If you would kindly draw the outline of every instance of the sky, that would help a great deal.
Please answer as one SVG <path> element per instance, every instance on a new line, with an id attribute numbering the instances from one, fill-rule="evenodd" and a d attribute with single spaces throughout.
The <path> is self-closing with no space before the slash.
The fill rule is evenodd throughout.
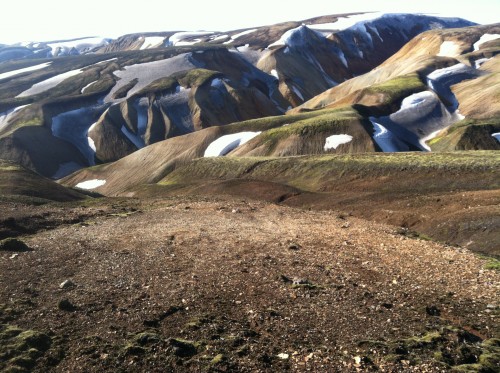
<path id="1" fill-rule="evenodd" d="M 500 0 L 454 0 L 450 1 L 436 0 L 304 0 L 289 2 L 281 0 L 251 0 L 243 1 L 231 0 L 180 0 L 175 1 L 163 0 L 85 0 L 81 1 L 61 0 L 5 0 L 0 3 L 2 18 L 0 22 L 0 43 L 9 44 L 25 41 L 47 41 L 89 36 L 97 36 L 114 38 L 128 33 L 164 31 L 193 31 L 197 30 L 226 31 L 272 24 L 292 20 L 304 20 L 315 16 L 365 11 L 379 11 L 393 13 L 422 13 L 453 17 L 461 17 L 478 23 L 485 24 L 500 22 Z"/>

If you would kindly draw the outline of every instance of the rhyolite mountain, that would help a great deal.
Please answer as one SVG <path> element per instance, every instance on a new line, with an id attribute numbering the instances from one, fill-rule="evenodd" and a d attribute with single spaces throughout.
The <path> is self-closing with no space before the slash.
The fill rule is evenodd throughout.
<path id="1" fill-rule="evenodd" d="M 125 193 L 129 187 L 158 182 L 178 166 L 202 156 L 287 156 L 311 154 L 479 149 L 500 149 L 499 77 L 500 25 L 477 25 L 461 19 L 408 14 L 367 14 L 325 16 L 302 21 L 228 32 L 166 32 L 126 35 L 114 40 L 103 38 L 85 38 L 68 41 L 24 43 L 0 48 L 0 158 L 17 163 L 46 177 L 58 179 L 80 170 L 64 181 L 72 187 L 88 179 L 104 179 L 107 183 L 95 187 L 96 191 L 113 194 Z"/>

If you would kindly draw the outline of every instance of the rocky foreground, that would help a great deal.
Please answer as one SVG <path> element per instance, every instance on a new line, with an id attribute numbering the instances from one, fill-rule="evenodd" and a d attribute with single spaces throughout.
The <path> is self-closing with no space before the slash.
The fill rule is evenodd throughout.
<path id="1" fill-rule="evenodd" d="M 234 198 L 176 198 L 158 200 L 102 199 L 76 204 L 49 204 L 35 207 L 4 201 L 0 207 L 1 232 L 16 235 L 28 248 L 0 244 L 0 370 L 10 372 L 91 372 L 240 371 L 244 372 L 321 371 L 441 372 L 450 370 L 492 372 L 499 370 L 499 316 L 500 274 L 490 262 L 464 249 L 410 237 L 405 230 L 361 220 L 340 212 L 305 210 Z"/>

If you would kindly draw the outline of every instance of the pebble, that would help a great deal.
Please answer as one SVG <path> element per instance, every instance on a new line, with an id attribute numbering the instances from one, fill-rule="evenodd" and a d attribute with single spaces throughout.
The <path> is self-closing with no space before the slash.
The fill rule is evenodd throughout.
<path id="1" fill-rule="evenodd" d="M 68 279 L 68 280 L 63 281 L 59 286 L 60 289 L 67 289 L 71 287 L 74 287 L 75 285 L 72 281 Z"/>

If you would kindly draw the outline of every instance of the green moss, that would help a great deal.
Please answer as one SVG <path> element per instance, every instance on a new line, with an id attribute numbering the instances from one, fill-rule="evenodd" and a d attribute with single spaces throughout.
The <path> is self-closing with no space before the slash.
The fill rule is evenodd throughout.
<path id="1" fill-rule="evenodd" d="M 145 354 L 151 350 L 151 348 L 161 342 L 161 338 L 154 332 L 150 331 L 146 331 L 135 334 L 133 334 L 129 340 L 125 345 L 122 350 L 123 354 L 128 355 L 132 355 L 136 356 Z"/>
<path id="2" fill-rule="evenodd" d="M 141 90 L 137 95 L 141 96 L 156 92 L 162 92 L 173 91 L 178 83 L 176 78 L 170 77 L 164 77 L 156 80 L 151 83 Z"/>
<path id="3" fill-rule="evenodd" d="M 52 342 L 51 338 L 45 334 L 32 330 L 23 330 L 15 326 L 9 325 L 0 325 L 0 371 L 22 372 L 29 371 L 36 365 L 37 361 L 46 351 L 50 349 Z"/>
<path id="4" fill-rule="evenodd" d="M 218 354 L 212 359 L 210 363 L 211 365 L 215 365 L 219 364 L 225 360 L 225 356 L 222 354 Z"/>
<path id="5" fill-rule="evenodd" d="M 209 81 L 215 78 L 223 76 L 220 72 L 199 68 L 201 69 L 193 69 L 186 72 L 185 75 L 179 77 L 178 79 L 182 84 L 182 85 L 187 87 L 200 86 Z"/>
<path id="6" fill-rule="evenodd" d="M 263 142 L 269 141 L 273 142 L 294 135 L 301 136 L 299 137 L 310 136 L 322 132 L 331 131 L 333 127 L 337 129 L 344 130 L 348 128 L 352 120 L 361 119 L 360 115 L 353 109 L 349 107 L 335 110 L 327 110 L 319 111 L 316 115 L 302 119 L 300 119 L 286 126 L 271 129 L 263 133 L 261 136 Z M 291 115 L 289 119 L 293 118 Z"/>
<path id="7" fill-rule="evenodd" d="M 500 164 L 500 152 L 475 151 L 477 152 L 430 153 L 389 153 L 284 157 L 224 157 L 202 158 L 196 159 L 183 166 L 176 169 L 161 181 L 161 185 L 188 185 L 198 180 L 222 179 L 226 180 L 240 178 L 271 181 L 281 183 L 307 191 L 317 191 L 321 188 L 330 185 L 332 180 L 361 175 L 367 173 L 373 177 L 434 172 L 445 173 L 474 171 L 483 174 L 482 184 L 489 188 L 496 187 L 492 181 L 498 179 L 498 171 Z M 421 186 L 432 190 L 432 184 L 427 183 Z"/>
<path id="8" fill-rule="evenodd" d="M 173 349 L 174 354 L 180 357 L 189 357 L 197 354 L 201 350 L 202 346 L 201 342 L 192 341 L 179 338 L 171 338 L 169 341 Z"/>
<path id="9" fill-rule="evenodd" d="M 413 73 L 407 75 L 401 76 L 382 83 L 376 84 L 366 89 L 365 92 L 372 94 L 383 94 L 385 97 L 384 104 L 388 104 L 402 99 L 412 94 L 426 90 L 427 86 L 422 82 L 417 73 Z"/>
<path id="10" fill-rule="evenodd" d="M 500 260 L 499 260 L 495 258 L 489 258 L 487 262 L 484 266 L 485 269 L 500 271 Z"/>

